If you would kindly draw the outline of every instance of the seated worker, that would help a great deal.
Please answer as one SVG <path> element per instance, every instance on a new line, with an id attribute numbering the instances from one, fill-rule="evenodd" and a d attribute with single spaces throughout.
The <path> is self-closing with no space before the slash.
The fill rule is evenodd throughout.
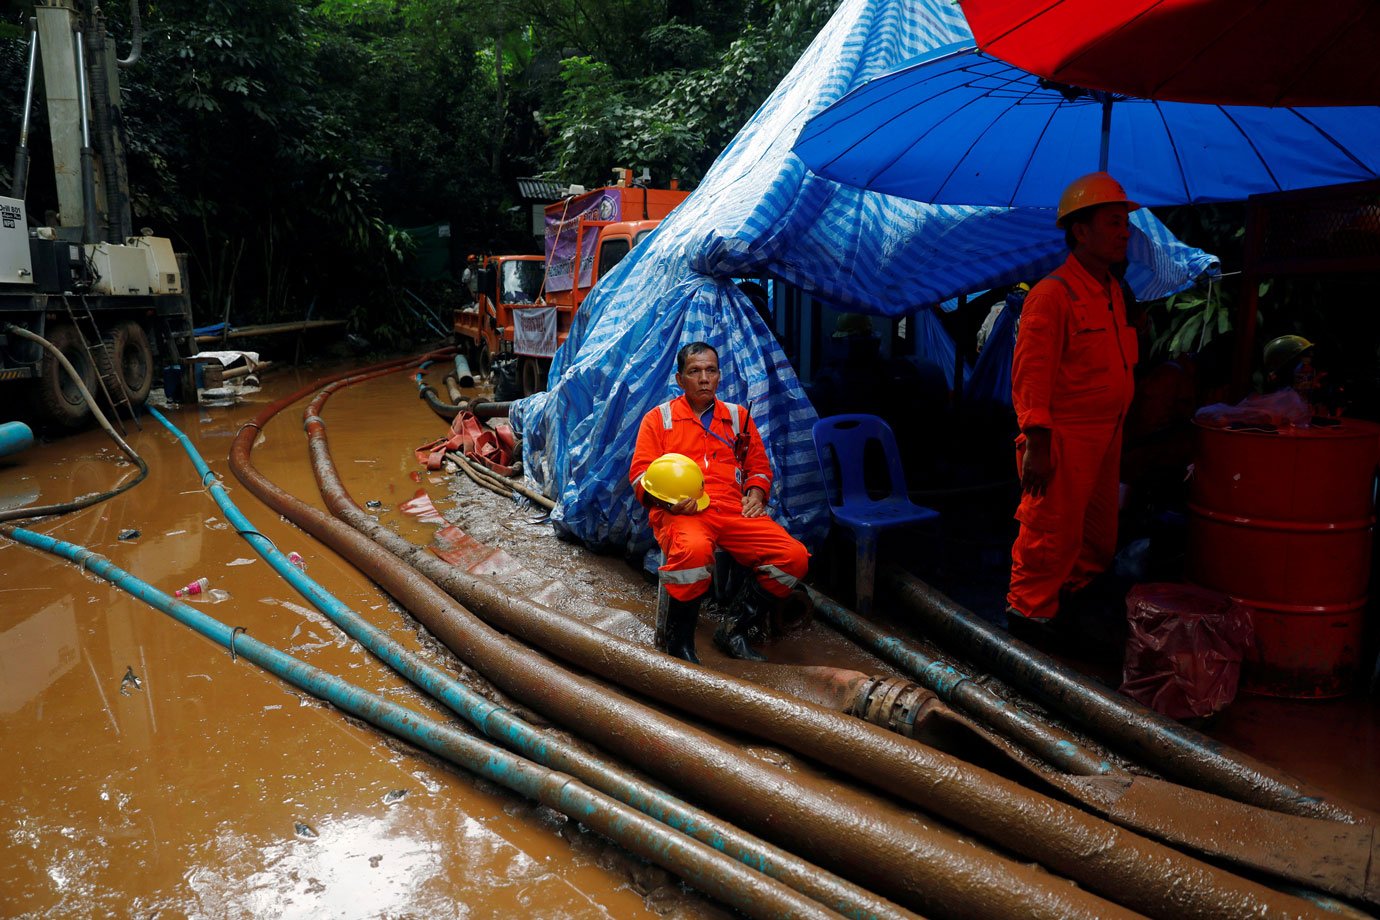
<path id="1" fill-rule="evenodd" d="M 756 578 L 730 610 L 714 635 L 715 644 L 732 657 L 757 661 L 766 660 L 748 646 L 747 633 L 763 619 L 773 598 L 785 598 L 808 569 L 808 551 L 765 513 L 773 476 L 764 444 L 746 409 L 716 400 L 720 376 L 717 351 L 705 342 L 693 342 L 678 351 L 676 381 L 685 393 L 647 413 L 641 423 L 628 478 L 640 502 L 648 509 L 652 530 L 665 556 L 659 579 L 670 601 L 658 614 L 658 643 L 664 652 L 698 665 L 693 637 L 701 600 L 711 586 L 714 550 L 719 547 L 754 573 Z"/>

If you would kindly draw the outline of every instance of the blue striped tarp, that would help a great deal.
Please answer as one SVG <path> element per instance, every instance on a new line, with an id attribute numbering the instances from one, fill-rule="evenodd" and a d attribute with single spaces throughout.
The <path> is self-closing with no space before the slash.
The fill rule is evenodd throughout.
<path id="1" fill-rule="evenodd" d="M 674 395 L 674 354 L 681 345 L 701 338 L 718 348 L 723 374 L 720 398 L 744 404 L 751 400 L 777 476 L 771 514 L 807 545 L 818 545 L 830 523 L 810 433 L 816 417 L 784 353 L 731 278 L 767 275 L 784 280 L 843 310 L 896 317 L 966 292 L 1037 279 L 1058 265 L 1066 254 L 1051 211 L 926 205 L 843 186 L 810 174 L 790 149 L 806 120 L 859 84 L 914 56 L 971 36 L 957 4 L 947 0 L 846 0 L 785 79 L 717 160 L 698 189 L 591 293 L 552 364 L 548 391 L 519 402 L 513 420 L 524 436 L 528 472 L 558 503 L 553 517 L 558 527 L 597 549 L 635 551 L 652 546 L 645 514 L 635 501 L 626 476 L 641 416 Z M 1143 299 L 1181 290 L 1216 263 L 1214 257 L 1178 242 L 1147 210 L 1136 211 L 1128 279 Z"/>

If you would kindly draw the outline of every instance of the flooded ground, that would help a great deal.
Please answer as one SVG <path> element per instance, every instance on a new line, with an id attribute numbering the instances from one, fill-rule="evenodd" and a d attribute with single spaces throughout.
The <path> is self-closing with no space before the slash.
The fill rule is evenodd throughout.
<path id="1" fill-rule="evenodd" d="M 0 742 L 11 763 L 0 796 L 0 914 L 45 917 L 84 915 L 196 916 L 723 917 L 729 914 L 567 820 L 386 737 L 291 688 L 69 562 L 0 540 Z M 147 482 L 108 503 L 33 528 L 91 548 L 167 592 L 204 575 L 213 589 L 194 603 L 229 624 L 422 713 L 445 715 L 310 608 L 225 523 L 180 447 L 151 417 L 128 439 L 152 468 Z M 420 473 L 411 449 L 444 434 L 445 425 L 419 401 L 409 372 L 356 385 L 333 396 L 324 412 L 333 453 L 350 493 L 404 537 L 425 544 L 436 531 L 398 508 L 423 488 L 446 517 L 476 538 L 513 556 L 512 589 L 535 593 L 616 633 L 650 643 L 655 589 L 621 559 L 598 557 L 553 538 L 539 511 L 440 473 Z M 1375 710 L 1363 700 L 1308 702 L 1243 698 L 1209 729 L 1226 741 L 1362 806 L 1380 808 Z M 225 457 L 237 429 L 272 400 L 336 369 L 319 368 L 268 375 L 262 390 L 233 406 L 168 409 L 253 523 L 282 550 L 300 552 L 311 575 L 410 648 L 458 674 L 460 669 L 352 567 L 261 505 L 230 475 Z M 0 461 L 0 505 L 57 501 L 100 490 L 132 471 L 102 433 L 88 431 Z M 321 507 L 306 458 L 299 403 L 265 429 L 253 456 L 259 469 L 284 490 Z M 771 660 L 887 674 L 883 664 L 817 623 L 770 647 Z M 732 672 L 743 668 L 717 655 L 703 621 L 698 644 L 706 664 Z"/>
<path id="2" fill-rule="evenodd" d="M 717 916 L 722 913 L 566 821 L 382 735 L 303 694 L 64 560 L 4 541 L 0 556 L 0 744 L 8 761 L 0 799 L 0 914 L 8 916 L 331 916 L 586 917 Z M 33 529 L 89 547 L 166 592 L 206 576 L 213 590 L 195 601 L 206 612 L 325 669 L 422 712 L 441 713 L 309 607 L 226 524 L 177 442 L 152 418 L 127 439 L 151 466 L 147 481 L 116 499 Z M 331 553 L 267 510 L 232 479 L 225 458 L 236 430 L 267 403 L 326 372 L 269 374 L 263 390 L 237 406 L 169 409 L 168 417 L 190 437 L 251 521 L 283 551 L 300 551 L 312 576 L 408 646 L 434 656 L 380 591 Z M 333 400 L 332 444 L 351 489 L 392 509 L 414 489 L 411 449 L 445 431 L 403 373 L 354 388 Z M 107 488 L 132 469 L 101 432 L 91 430 L 0 461 L 0 504 L 60 501 Z M 255 463 L 281 487 L 318 505 L 296 407 L 267 426 Z"/>

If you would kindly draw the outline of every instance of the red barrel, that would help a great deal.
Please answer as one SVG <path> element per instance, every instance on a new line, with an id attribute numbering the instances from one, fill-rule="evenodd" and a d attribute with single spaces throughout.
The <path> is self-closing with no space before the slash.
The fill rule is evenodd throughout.
<path id="1" fill-rule="evenodd" d="M 1290 697 L 1333 697 L 1347 693 L 1358 671 L 1372 555 L 1376 469 L 1380 456 L 1380 424 L 1347 419 L 1337 426 L 1286 429 L 1278 432 L 1238 431 L 1199 425 L 1190 508 L 1189 579 L 1228 595 L 1252 609 L 1256 635 L 1255 649 L 1247 655 L 1243 686 L 1253 693 Z"/>

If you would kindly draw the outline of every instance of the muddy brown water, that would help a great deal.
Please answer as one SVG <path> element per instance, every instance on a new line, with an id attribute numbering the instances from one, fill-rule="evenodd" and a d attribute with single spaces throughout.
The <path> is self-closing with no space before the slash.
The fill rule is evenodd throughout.
<path id="1" fill-rule="evenodd" d="M 717 917 L 724 912 L 566 820 L 405 746 L 305 695 L 64 560 L 0 539 L 0 746 L 6 761 L 0 799 L 0 915 L 54 917 L 110 915 L 183 916 Z M 424 713 L 443 714 L 311 608 L 229 528 L 177 442 L 151 417 L 127 439 L 152 468 L 147 481 L 112 501 L 32 528 L 90 548 L 167 592 L 205 575 L 214 591 L 195 602 L 207 612 L 314 664 Z M 408 374 L 396 374 L 344 392 L 328 407 L 332 444 L 347 482 L 361 500 L 378 499 L 405 535 L 425 542 L 431 530 L 394 510 L 418 488 L 411 449 L 443 433 L 445 426 L 420 403 Z M 310 575 L 406 645 L 445 664 L 379 590 L 330 552 L 267 510 L 232 478 L 225 458 L 235 430 L 270 401 L 340 367 L 268 375 L 263 389 L 233 406 L 168 409 L 167 414 L 193 441 L 249 519 L 282 550 L 301 552 Z M 106 488 L 131 471 L 103 433 L 91 430 L 0 460 L 0 504 L 61 501 Z M 257 465 L 283 488 L 320 506 L 308 466 L 298 407 L 271 422 L 254 454 Z M 437 473 L 420 483 L 443 497 L 447 478 Z M 135 540 L 117 538 L 127 528 L 142 532 Z"/>
<path id="2" fill-rule="evenodd" d="M 563 818 L 394 741 L 287 686 L 69 562 L 0 540 L 0 747 L 8 762 L 0 789 L 0 914 L 51 917 L 87 915 L 195 916 L 726 917 L 731 914 Z M 33 528 L 88 547 L 168 592 L 204 575 L 214 590 L 195 602 L 225 622 L 422 713 L 446 715 L 309 607 L 227 525 L 176 441 L 148 417 L 128 439 L 152 467 L 147 481 L 122 497 Z M 451 522 L 522 564 L 511 584 L 614 632 L 650 643 L 655 590 L 626 564 L 553 539 L 538 510 L 482 491 L 466 479 L 419 471 L 411 449 L 444 434 L 445 426 L 418 399 L 409 373 L 396 373 L 346 389 L 332 398 L 325 411 L 332 451 L 351 494 L 407 539 L 425 544 L 437 529 L 398 510 L 422 488 Z M 1364 806 L 1380 808 L 1375 711 L 1361 702 L 1309 703 L 1244 698 L 1211 729 L 1225 740 Z M 229 473 L 225 455 L 239 426 L 273 400 L 341 367 L 280 371 L 234 405 L 169 408 L 168 417 L 191 438 L 248 518 L 282 550 L 300 552 L 312 577 L 416 652 L 468 679 L 385 595 L 335 555 L 259 504 Z M 0 505 L 58 501 L 107 488 L 130 469 L 102 433 L 91 431 L 0 460 Z M 322 507 L 307 462 L 300 404 L 275 418 L 253 452 L 259 469 L 286 491 Z M 816 623 L 770 647 L 771 660 L 887 674 L 881 662 Z M 710 667 L 736 668 L 713 649 L 707 621 L 698 632 L 701 655 Z M 780 757 L 779 751 L 748 749 L 753 756 Z"/>

